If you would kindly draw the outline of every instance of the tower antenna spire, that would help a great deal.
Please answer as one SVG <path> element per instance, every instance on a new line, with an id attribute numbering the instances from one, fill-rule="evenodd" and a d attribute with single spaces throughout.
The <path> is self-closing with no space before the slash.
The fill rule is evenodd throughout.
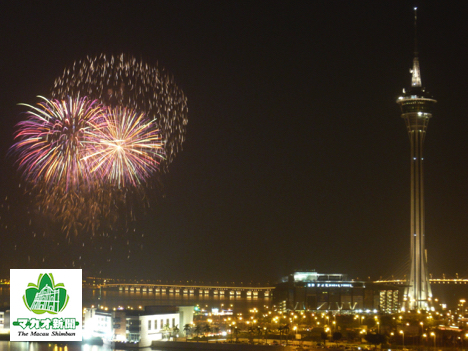
<path id="1" fill-rule="evenodd" d="M 413 67 L 411 71 L 412 75 L 412 82 L 411 86 L 414 87 L 422 87 L 421 78 L 419 64 L 418 54 L 417 43 L 417 7 L 414 7 L 414 50 Z"/>
<path id="2" fill-rule="evenodd" d="M 417 7 L 414 7 L 414 56 L 416 57 L 418 56 L 417 41 Z"/>

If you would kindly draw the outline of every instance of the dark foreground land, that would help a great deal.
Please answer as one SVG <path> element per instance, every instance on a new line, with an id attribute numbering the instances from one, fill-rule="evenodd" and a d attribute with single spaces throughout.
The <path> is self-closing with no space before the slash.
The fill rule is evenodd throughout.
<path id="1" fill-rule="evenodd" d="M 168 342 L 164 341 L 152 341 L 152 349 L 174 349 L 207 350 L 237 351 L 247 350 L 266 351 L 276 351 L 291 350 L 296 349 L 293 347 L 288 347 L 276 345 L 254 345 L 242 343 L 208 343 L 186 342 L 182 342 L 172 341 Z"/>

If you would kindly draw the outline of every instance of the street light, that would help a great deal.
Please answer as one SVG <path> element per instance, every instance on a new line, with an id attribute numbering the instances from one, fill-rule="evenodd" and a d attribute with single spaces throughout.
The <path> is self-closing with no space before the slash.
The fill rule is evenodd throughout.
<path id="1" fill-rule="evenodd" d="M 436 346 L 436 333 L 432 332 L 431 333 L 430 335 L 434 337 L 434 349 Z"/>
<path id="2" fill-rule="evenodd" d="M 399 333 L 402 334 L 403 338 L 403 349 L 404 347 L 404 334 L 403 330 L 400 330 Z"/>

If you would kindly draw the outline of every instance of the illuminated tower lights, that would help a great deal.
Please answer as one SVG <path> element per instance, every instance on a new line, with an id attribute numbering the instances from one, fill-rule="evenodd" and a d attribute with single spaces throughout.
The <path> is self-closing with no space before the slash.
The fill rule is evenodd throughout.
<path id="1" fill-rule="evenodd" d="M 410 155 L 411 169 L 411 197 L 410 224 L 411 228 L 410 235 L 411 239 L 410 252 L 410 273 L 408 281 L 408 286 L 405 291 L 405 308 L 409 310 L 426 310 L 430 309 L 432 295 L 427 267 L 427 253 L 425 247 L 425 210 L 424 206 L 423 147 L 428 123 L 432 115 L 432 108 L 436 101 L 422 86 L 416 38 L 417 8 L 414 8 L 415 44 L 413 67 L 411 71 L 412 77 L 411 87 L 407 90 L 403 89 L 403 95 L 398 98 L 397 102 L 400 106 L 402 111 L 402 117 L 405 121 L 410 141 L 411 151 Z"/>

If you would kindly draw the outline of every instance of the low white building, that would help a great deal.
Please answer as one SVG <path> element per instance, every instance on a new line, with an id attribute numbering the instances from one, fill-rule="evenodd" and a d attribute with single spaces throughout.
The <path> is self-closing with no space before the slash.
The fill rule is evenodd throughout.
<path id="1" fill-rule="evenodd" d="M 10 331 L 10 311 L 8 310 L 0 310 L 0 333 L 9 333 Z"/>
<path id="2" fill-rule="evenodd" d="M 101 337 L 104 342 L 127 342 L 138 343 L 140 347 L 146 347 L 150 346 L 153 340 L 160 340 L 167 337 L 172 336 L 176 329 L 183 330 L 183 326 L 187 324 L 192 324 L 194 308 L 193 306 L 147 306 L 142 310 L 120 310 L 109 312 L 99 310 L 95 308 L 87 309 L 84 316 L 84 333 L 85 337 Z"/>
<path id="3" fill-rule="evenodd" d="M 83 328 L 83 338 L 85 339 L 93 337 L 101 337 L 105 341 L 111 341 L 113 333 L 113 312 L 102 311 L 95 308 L 85 309 Z"/>

